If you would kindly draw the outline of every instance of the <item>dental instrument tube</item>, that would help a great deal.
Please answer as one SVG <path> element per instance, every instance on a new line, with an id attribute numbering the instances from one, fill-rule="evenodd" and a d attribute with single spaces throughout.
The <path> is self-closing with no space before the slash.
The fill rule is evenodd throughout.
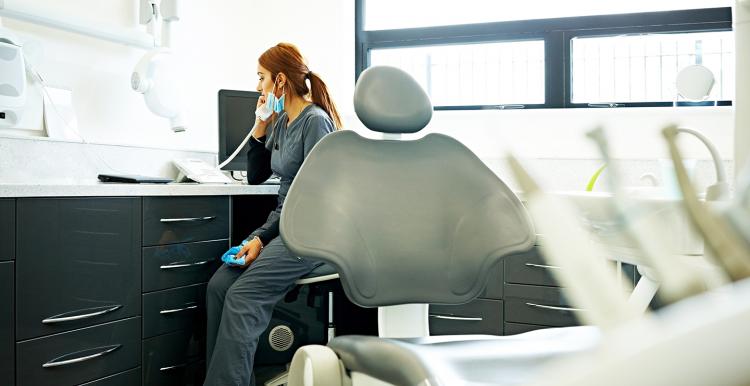
<path id="1" fill-rule="evenodd" d="M 624 285 L 617 279 L 614 272 L 605 262 L 606 253 L 591 242 L 590 238 L 577 221 L 578 216 L 562 199 L 546 193 L 540 189 L 538 185 L 515 157 L 509 154 L 508 161 L 517 181 L 527 196 L 527 207 L 537 229 L 542 236 L 544 241 L 541 246 L 544 258 L 549 263 L 563 268 L 551 271 L 555 278 L 565 289 L 565 294 L 576 307 L 571 309 L 584 324 L 593 324 L 609 330 L 624 322 L 639 318 L 643 313 L 628 301 Z"/>
<path id="2" fill-rule="evenodd" d="M 678 257 L 664 243 L 663 231 L 655 217 L 642 215 L 640 210 L 629 203 L 625 196 L 620 180 L 619 168 L 611 159 L 608 141 L 602 128 L 597 128 L 587 133 L 587 137 L 593 140 L 601 153 L 605 163 L 611 165 L 607 180 L 613 193 L 613 207 L 625 230 L 625 235 L 638 249 L 647 266 L 653 271 L 661 287 L 660 297 L 668 302 L 672 302 L 705 291 L 705 283 L 711 281 L 703 276 L 700 271 L 680 261 Z"/>
<path id="3" fill-rule="evenodd" d="M 734 161 L 736 176 L 740 171 L 741 167 L 747 164 L 750 159 L 750 71 L 746 70 L 750 67 L 750 0 L 737 0 L 734 7 L 733 26 L 735 37 L 735 89 L 734 112 L 735 116 L 734 145 L 735 154 Z"/>
<path id="4" fill-rule="evenodd" d="M 683 194 L 685 205 L 691 220 L 699 232 L 703 235 L 705 244 L 709 248 L 711 255 L 733 281 L 738 281 L 750 276 L 750 251 L 733 229 L 722 219 L 715 215 L 699 201 L 683 164 L 681 155 L 676 143 L 678 132 L 677 126 L 669 126 L 661 131 L 667 141 L 671 158 L 673 162 L 678 182 Z"/>

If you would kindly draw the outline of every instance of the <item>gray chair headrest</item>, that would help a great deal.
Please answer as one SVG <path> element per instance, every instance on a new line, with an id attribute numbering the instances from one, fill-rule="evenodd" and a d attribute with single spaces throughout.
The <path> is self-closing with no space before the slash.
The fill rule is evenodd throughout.
<path id="1" fill-rule="evenodd" d="M 425 127 L 432 118 L 432 106 L 429 97 L 419 84 L 406 72 L 398 68 L 387 66 L 374 66 L 362 72 L 357 82 L 354 95 L 354 105 L 355 111 L 361 122 L 371 130 L 386 133 L 415 133 Z"/>

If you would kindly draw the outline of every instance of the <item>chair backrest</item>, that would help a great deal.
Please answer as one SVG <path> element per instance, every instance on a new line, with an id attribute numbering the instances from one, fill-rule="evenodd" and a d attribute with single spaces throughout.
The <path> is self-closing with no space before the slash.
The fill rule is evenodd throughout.
<path id="1" fill-rule="evenodd" d="M 430 134 L 420 139 L 407 141 L 366 139 L 351 131 L 339 131 L 324 137 L 309 154 L 294 181 L 286 198 L 280 224 L 281 234 L 288 248 L 298 255 L 323 260 L 338 268 L 347 297 L 357 304 L 368 307 L 413 303 L 459 304 L 474 299 L 483 289 L 491 269 L 503 256 L 532 248 L 535 234 L 528 215 L 514 193 L 471 151 L 453 138 L 439 134 Z M 407 131 L 428 123 L 431 106 L 425 93 L 409 75 L 393 68 L 374 67 L 361 74 L 354 103 L 360 117 L 367 113 L 366 125 L 389 129 L 379 131 L 396 132 L 392 117 L 381 111 L 387 117 L 380 121 L 376 110 L 399 101 L 383 101 L 388 98 L 403 99 L 401 106 L 410 105 L 401 116 Z M 360 93 L 372 86 L 372 82 L 401 87 L 400 93 Z M 377 100 L 361 104 L 356 98 Z"/>

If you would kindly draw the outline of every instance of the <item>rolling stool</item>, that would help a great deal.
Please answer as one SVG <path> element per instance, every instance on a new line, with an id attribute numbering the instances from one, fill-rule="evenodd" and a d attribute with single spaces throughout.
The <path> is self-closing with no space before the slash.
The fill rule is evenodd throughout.
<path id="1" fill-rule="evenodd" d="M 339 275 L 334 268 L 327 264 L 323 264 L 312 271 L 295 282 L 297 287 L 289 293 L 299 291 L 300 286 L 308 285 L 312 287 L 320 283 L 331 281 L 339 278 Z M 294 333 L 288 326 L 281 324 L 274 326 L 270 326 L 268 333 L 268 343 L 273 349 L 285 351 L 291 349 L 295 340 Z M 333 291 L 328 288 L 328 307 L 326 343 L 332 339 L 335 335 L 335 328 L 333 318 Z M 264 383 L 265 386 L 279 386 L 287 384 L 289 363 L 287 363 L 287 370 Z"/>

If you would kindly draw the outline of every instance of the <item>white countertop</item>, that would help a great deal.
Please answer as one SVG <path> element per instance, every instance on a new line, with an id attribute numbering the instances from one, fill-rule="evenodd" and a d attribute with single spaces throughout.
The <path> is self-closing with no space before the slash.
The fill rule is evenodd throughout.
<path id="1" fill-rule="evenodd" d="M 254 195 L 277 194 L 279 186 L 275 184 L 257 185 L 231 184 L 207 184 L 185 183 L 149 184 L 107 183 L 95 182 L 87 182 L 83 183 L 19 184 L 0 184 L 0 198 L 33 197 L 58 197 L 115 196 L 193 196 L 226 195 Z"/>

